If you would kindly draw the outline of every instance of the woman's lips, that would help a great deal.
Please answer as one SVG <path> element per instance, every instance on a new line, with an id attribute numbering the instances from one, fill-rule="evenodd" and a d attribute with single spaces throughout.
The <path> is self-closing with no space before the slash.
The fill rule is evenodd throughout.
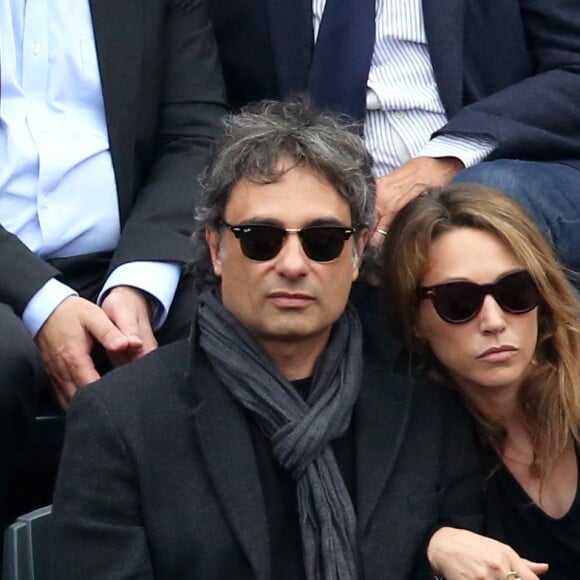
<path id="1" fill-rule="evenodd" d="M 517 354 L 518 350 L 516 347 L 508 345 L 504 345 L 506 346 L 492 347 L 486 350 L 476 358 L 483 360 L 487 362 L 505 362 L 511 359 Z"/>

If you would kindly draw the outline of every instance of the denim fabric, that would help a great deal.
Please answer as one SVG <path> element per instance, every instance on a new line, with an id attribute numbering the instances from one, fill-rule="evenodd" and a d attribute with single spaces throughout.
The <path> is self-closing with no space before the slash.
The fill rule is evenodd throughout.
<path id="1" fill-rule="evenodd" d="M 500 189 L 519 202 L 544 232 L 552 244 L 558 257 L 565 266 L 576 272 L 580 272 L 580 171 L 570 166 L 560 163 L 510 160 L 505 159 L 480 163 L 459 173 L 452 181 L 479 183 Z M 573 283 L 580 288 L 580 275 L 570 277 Z"/>

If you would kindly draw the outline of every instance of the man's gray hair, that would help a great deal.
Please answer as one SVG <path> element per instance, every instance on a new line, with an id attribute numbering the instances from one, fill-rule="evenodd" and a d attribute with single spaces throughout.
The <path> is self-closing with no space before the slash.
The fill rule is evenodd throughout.
<path id="1" fill-rule="evenodd" d="M 279 160 L 286 159 L 293 161 L 295 166 L 305 167 L 324 177 L 349 204 L 352 217 L 352 225 L 358 228 L 371 227 L 374 221 L 375 201 L 375 183 L 372 174 L 372 160 L 360 136 L 360 127 L 349 123 L 343 118 L 316 110 L 305 100 L 265 101 L 244 107 L 240 112 L 225 117 L 223 133 L 214 146 L 212 160 L 201 177 L 202 195 L 195 215 L 193 274 L 198 289 L 216 282 L 205 238 L 205 228 L 215 226 L 224 215 L 232 189 L 243 179 L 262 184 L 275 183 L 286 170 L 280 168 Z"/>

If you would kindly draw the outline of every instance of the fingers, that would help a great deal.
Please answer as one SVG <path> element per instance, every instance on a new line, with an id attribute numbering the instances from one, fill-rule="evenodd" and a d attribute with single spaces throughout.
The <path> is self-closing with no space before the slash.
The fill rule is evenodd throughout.
<path id="1" fill-rule="evenodd" d="M 548 569 L 547 564 L 531 562 L 520 557 L 510 546 L 484 536 L 465 530 L 448 527 L 443 527 L 436 531 L 430 539 L 427 550 L 427 556 L 434 571 L 443 576 L 448 580 L 540 580 L 537 574 L 541 574 Z"/>
<path id="2" fill-rule="evenodd" d="M 549 565 L 546 563 L 535 562 L 519 557 L 514 551 L 513 558 L 510 558 L 510 564 L 511 566 L 504 576 L 506 580 L 539 580 L 539 575 L 543 574 L 548 571 Z"/>
<path id="3" fill-rule="evenodd" d="M 396 214 L 406 204 L 430 187 L 446 185 L 460 170 L 464 169 L 464 165 L 459 159 L 451 157 L 435 158 L 417 157 L 411 159 L 387 175 L 376 179 L 377 192 L 376 201 L 376 208 L 378 217 L 374 235 L 371 240 L 371 245 L 382 245 L 382 237 L 378 230 L 386 230 Z"/>
<path id="4" fill-rule="evenodd" d="M 547 572 L 549 568 L 549 564 L 544 562 L 543 563 L 527 560 L 529 559 L 522 558 L 521 560 L 523 561 L 528 569 L 537 575 L 541 575 Z M 525 580 L 527 579 L 522 579 Z"/>
<path id="5" fill-rule="evenodd" d="M 54 366 L 51 366 L 51 370 L 48 374 L 55 391 L 57 399 L 61 407 L 66 410 L 73 396 L 79 387 L 89 384 L 99 379 L 100 375 L 94 366 L 93 361 L 90 355 L 82 352 L 69 351 L 69 353 L 63 353 L 62 358 L 53 359 Z"/>
<path id="6" fill-rule="evenodd" d="M 100 308 L 95 306 L 96 310 L 85 313 L 87 314 L 83 319 L 84 326 L 90 335 L 95 339 L 108 351 L 119 351 L 128 348 L 132 342 L 128 336 L 119 328 L 112 321 Z"/>
<path id="7" fill-rule="evenodd" d="M 96 381 L 100 376 L 95 367 L 91 355 L 94 333 L 106 342 L 126 342 L 126 338 L 114 326 L 100 308 L 85 299 L 73 296 L 63 301 L 48 318 L 35 337 L 36 342 L 41 354 L 47 374 L 56 390 L 57 397 L 61 406 L 66 407 L 78 387 Z"/>
<path id="8" fill-rule="evenodd" d="M 384 219 L 378 219 L 372 231 L 372 235 L 369 244 L 374 247 L 380 247 L 383 245 L 385 238 L 388 234 L 388 222 Z"/>
<path id="9" fill-rule="evenodd" d="M 116 365 L 123 364 L 140 357 L 158 347 L 151 327 L 148 302 L 140 292 L 131 288 L 121 287 L 113 289 L 107 298 L 109 313 L 105 309 L 105 302 L 102 308 L 83 298 L 72 296 L 63 301 L 54 311 L 36 335 L 35 339 L 43 360 L 46 372 L 54 387 L 59 404 L 66 409 L 73 395 L 79 387 L 98 380 L 100 375 L 95 367 L 91 354 L 93 342 L 98 341 L 107 351 Z"/>
<path id="10" fill-rule="evenodd" d="M 109 349 L 109 357 L 115 366 L 135 360 L 157 348 L 158 344 L 153 332 L 150 320 L 150 311 L 149 302 L 142 292 L 133 287 L 116 287 L 109 293 L 103 302 L 102 308 L 120 331 L 127 337 L 129 342 L 124 349 Z"/>

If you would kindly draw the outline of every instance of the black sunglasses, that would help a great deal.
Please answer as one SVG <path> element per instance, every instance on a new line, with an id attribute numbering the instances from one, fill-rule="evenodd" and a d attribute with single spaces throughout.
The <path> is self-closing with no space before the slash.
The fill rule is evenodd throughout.
<path id="1" fill-rule="evenodd" d="M 239 239 L 242 252 L 247 258 L 256 261 L 267 261 L 272 259 L 280 252 L 284 239 L 291 233 L 295 233 L 299 236 L 304 252 L 309 259 L 319 262 L 330 262 L 338 258 L 342 252 L 345 243 L 355 232 L 357 228 L 334 225 L 314 225 L 303 228 L 285 228 L 272 224 L 252 223 L 233 225 L 221 220 L 217 223 L 226 227 Z"/>
<path id="2" fill-rule="evenodd" d="M 519 270 L 503 275 L 496 282 L 482 285 L 467 281 L 456 281 L 418 288 L 417 292 L 420 299 L 431 299 L 436 312 L 444 321 L 454 324 L 464 323 L 473 319 L 481 309 L 486 295 L 490 294 L 504 311 L 514 314 L 523 314 L 532 310 L 540 303 L 540 295 L 532 278 L 527 270 Z"/>

